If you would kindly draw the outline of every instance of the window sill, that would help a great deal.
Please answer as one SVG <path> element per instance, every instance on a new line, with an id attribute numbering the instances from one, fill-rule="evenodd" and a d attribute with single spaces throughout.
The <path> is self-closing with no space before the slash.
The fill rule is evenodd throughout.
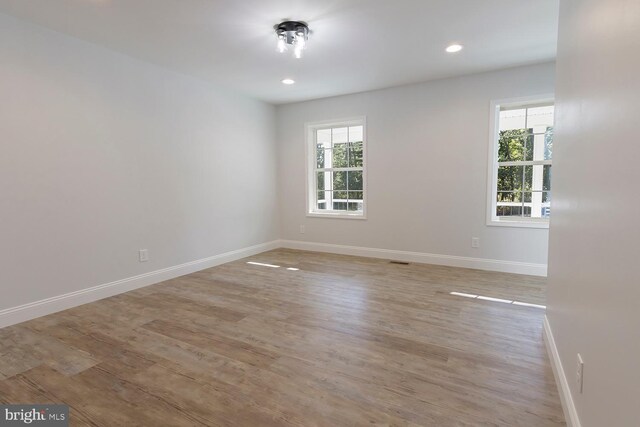
<path id="1" fill-rule="evenodd" d="M 307 217 L 318 218 L 345 219 L 366 220 L 366 216 L 363 214 L 348 214 L 344 213 L 324 212 L 323 213 L 317 212 L 308 212 L 306 215 Z"/>
<path id="2" fill-rule="evenodd" d="M 506 219 L 500 220 L 496 219 L 492 219 L 487 221 L 487 225 L 490 226 L 507 227 L 522 228 L 549 229 L 549 220 L 522 220 Z"/>

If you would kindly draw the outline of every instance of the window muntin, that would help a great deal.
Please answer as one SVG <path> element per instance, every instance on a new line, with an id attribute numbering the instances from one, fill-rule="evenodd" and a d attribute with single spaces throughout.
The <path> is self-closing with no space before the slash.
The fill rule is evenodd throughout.
<path id="1" fill-rule="evenodd" d="M 495 132 L 492 164 L 493 172 L 493 194 L 491 206 L 491 221 L 496 222 L 510 221 L 547 223 L 550 215 L 552 158 L 553 144 L 554 106 L 552 101 L 514 105 L 497 106 L 497 132 Z"/>
<path id="2" fill-rule="evenodd" d="M 308 213 L 321 215 L 355 217 L 364 217 L 365 209 L 365 129 L 364 120 L 351 120 L 345 122 L 320 125 L 309 127 L 311 173 L 308 179 L 310 188 Z"/>

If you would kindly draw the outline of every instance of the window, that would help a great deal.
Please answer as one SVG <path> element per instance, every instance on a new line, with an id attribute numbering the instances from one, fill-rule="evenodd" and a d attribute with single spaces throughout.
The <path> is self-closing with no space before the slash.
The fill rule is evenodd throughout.
<path id="1" fill-rule="evenodd" d="M 308 165 L 308 216 L 326 216 L 352 218 L 365 218 L 366 190 L 365 149 L 366 151 L 365 122 L 363 118 L 336 122 L 307 125 Z"/>
<path id="2" fill-rule="evenodd" d="M 492 109 L 494 128 L 492 132 L 489 188 L 488 225 L 505 225 L 546 228 L 551 214 L 551 177 L 554 125 L 554 106 L 552 97 L 542 99 L 493 103 Z"/>

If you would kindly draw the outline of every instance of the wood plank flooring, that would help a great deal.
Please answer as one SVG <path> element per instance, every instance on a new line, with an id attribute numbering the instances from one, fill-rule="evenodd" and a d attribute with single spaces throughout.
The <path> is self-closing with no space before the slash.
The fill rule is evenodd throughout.
<path id="1" fill-rule="evenodd" d="M 0 330 L 0 403 L 65 403 L 71 405 L 71 426 L 358 426 L 363 425 L 428 426 L 565 426 L 556 386 L 542 340 L 543 309 L 452 295 L 457 292 L 544 305 L 544 280 L 540 278 L 427 265 L 398 265 L 382 260 L 279 249 Z M 249 263 L 277 264 L 277 268 Z"/>

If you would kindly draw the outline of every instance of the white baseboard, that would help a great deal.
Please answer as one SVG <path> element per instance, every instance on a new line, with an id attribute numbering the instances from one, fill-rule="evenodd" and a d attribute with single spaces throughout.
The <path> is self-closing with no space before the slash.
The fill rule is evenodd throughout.
<path id="1" fill-rule="evenodd" d="M 468 257 L 424 253 L 350 246 L 289 240 L 281 240 L 281 247 L 295 249 L 331 253 L 375 258 L 390 259 L 401 261 L 449 266 L 493 271 L 540 276 L 547 276 L 547 265 L 539 264 Z"/>
<path id="2" fill-rule="evenodd" d="M 568 427 L 581 427 L 581 425 L 572 396 L 570 390 L 566 375 L 564 371 L 547 316 L 545 314 L 544 321 L 544 339 L 550 359 L 554 375 L 559 392 L 562 406 Z"/>
<path id="3" fill-rule="evenodd" d="M 112 282 L 49 298 L 6 309 L 0 311 L 0 328 L 12 325 L 91 302 L 150 285 L 205 269 L 280 247 L 278 240 L 228 252 L 210 257 L 159 270 Z"/>

